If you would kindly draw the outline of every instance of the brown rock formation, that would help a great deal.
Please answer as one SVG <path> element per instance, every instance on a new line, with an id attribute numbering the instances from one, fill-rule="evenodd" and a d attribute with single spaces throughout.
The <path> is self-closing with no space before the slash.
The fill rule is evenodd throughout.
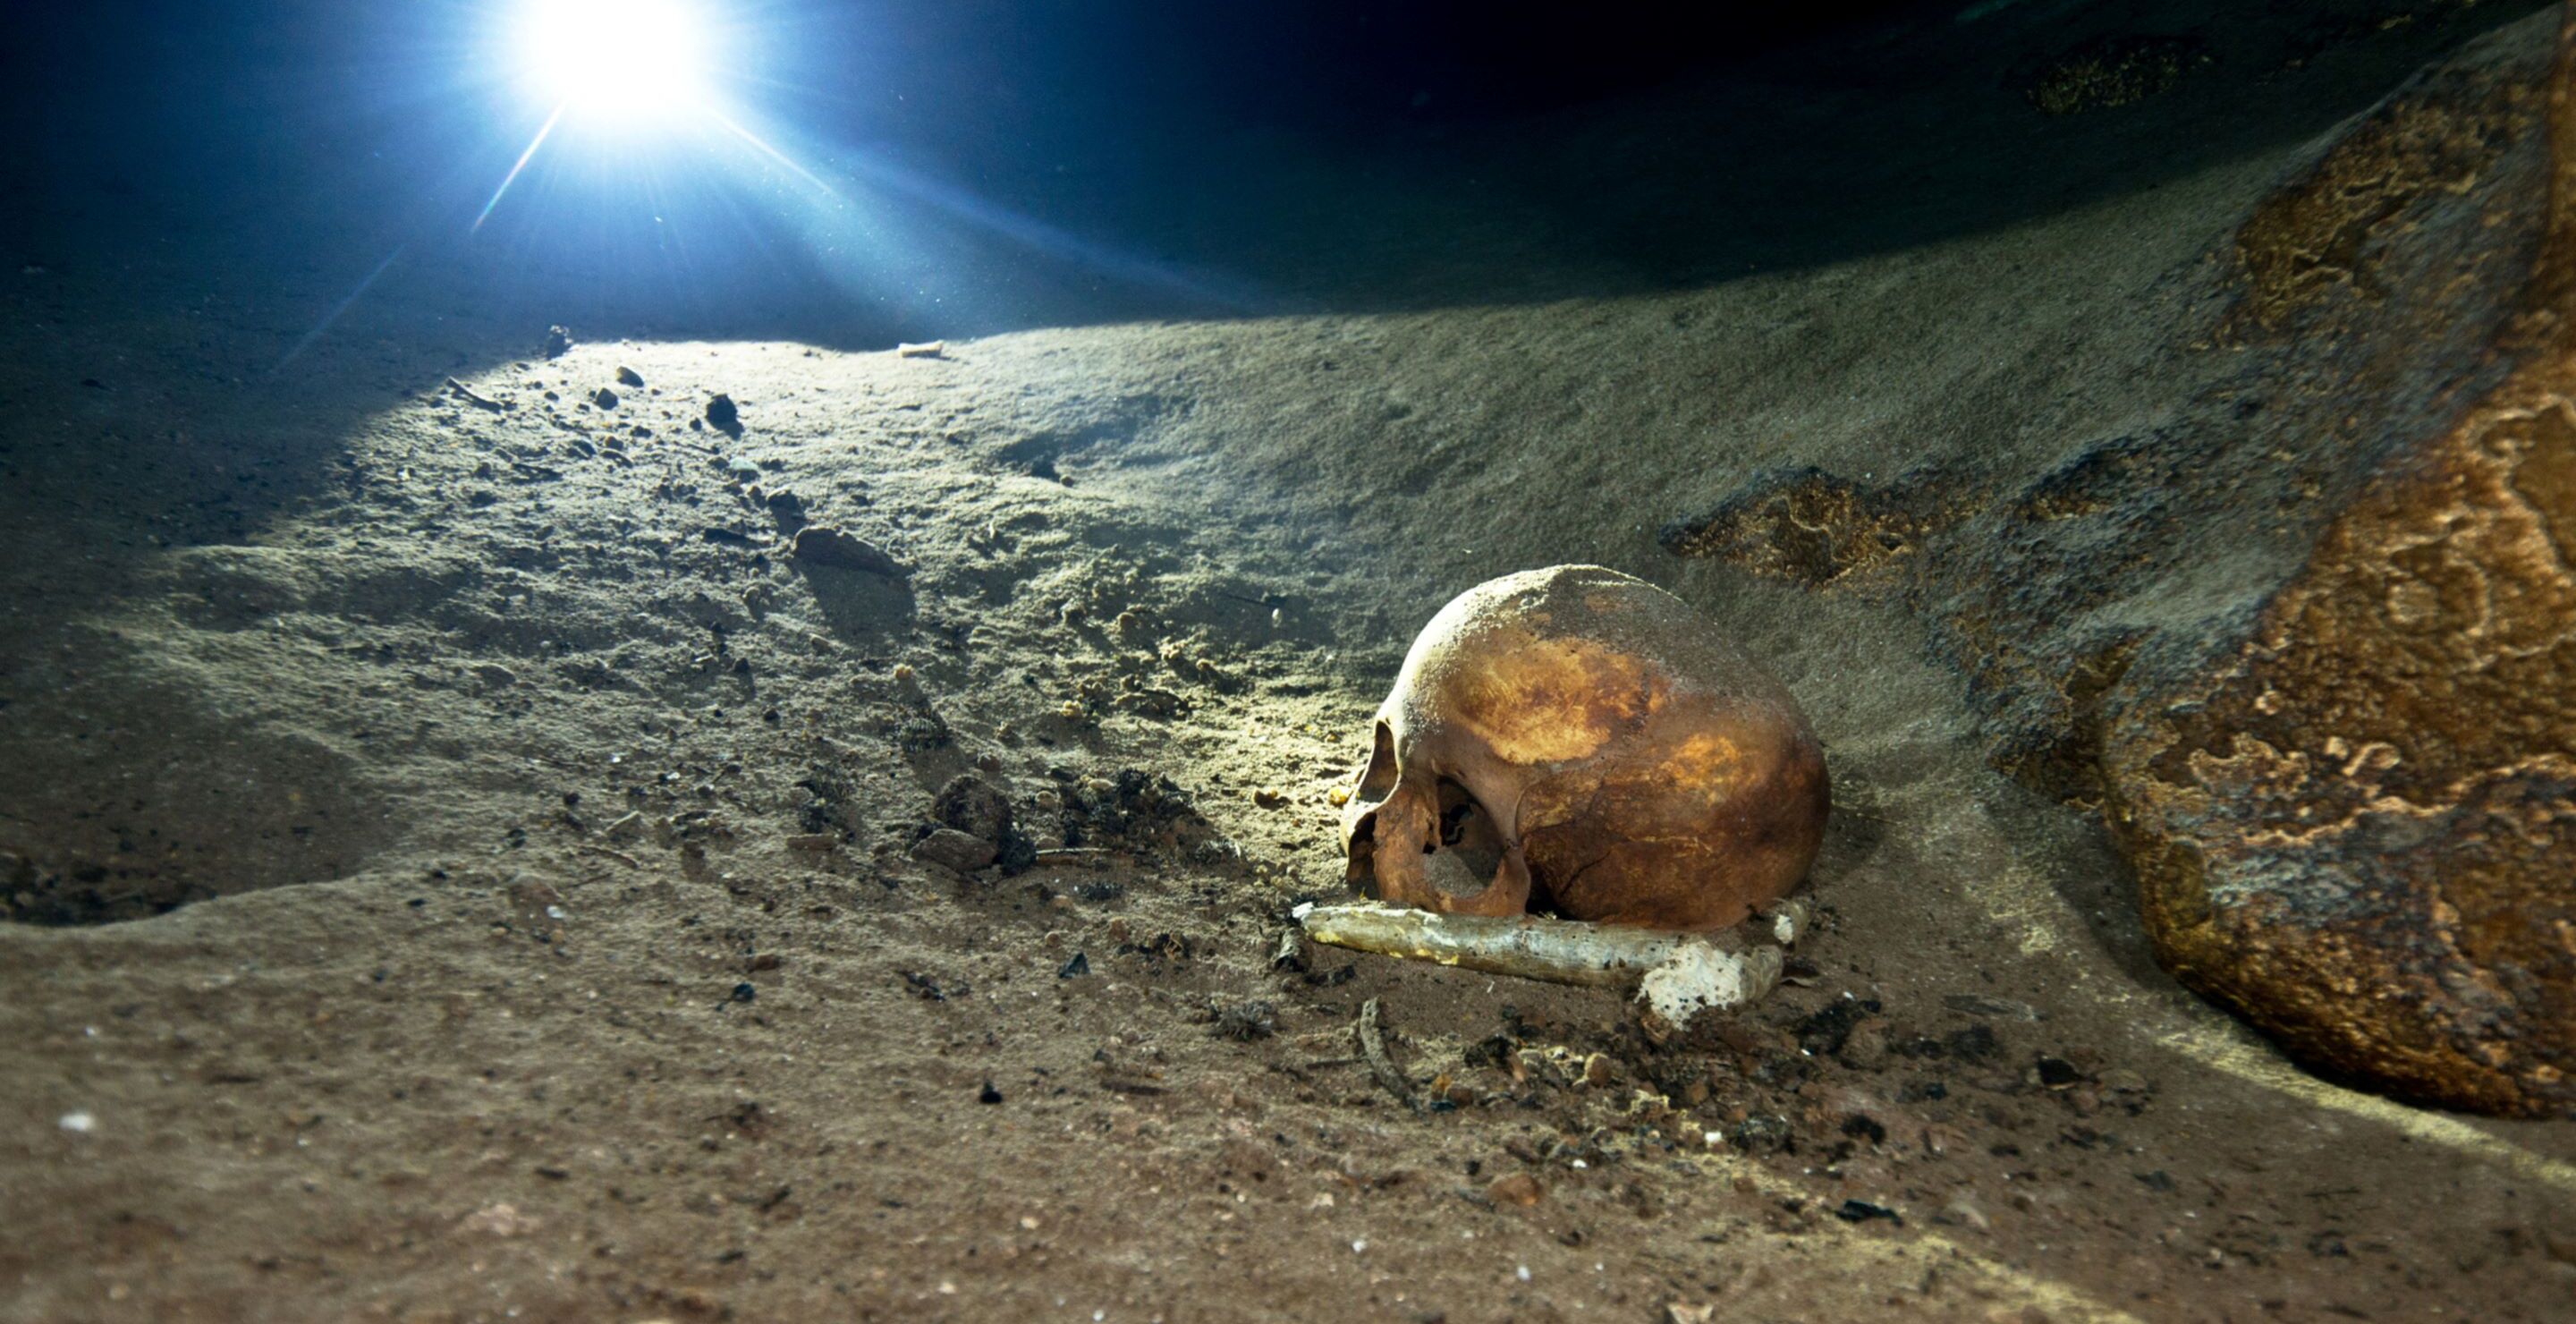
<path id="1" fill-rule="evenodd" d="M 2576 17 L 2568 19 L 2547 93 L 2550 210 L 2522 313 L 2497 327 L 2488 360 L 2512 366 L 2436 439 L 2388 461 L 2322 535 L 2303 569 L 2269 597 L 2244 644 L 2202 679 L 2128 706 L 2108 723 L 2100 755 L 2105 813 L 2138 872 L 2144 913 L 2160 959 L 2187 984 L 2232 1007 L 2311 1065 L 2406 1097 L 2491 1112 L 2546 1113 L 2576 1108 L 2576 584 L 2576 218 Z M 2321 280 L 2349 281 L 2367 232 L 2393 217 L 2404 195 L 2457 187 L 2495 154 L 2493 126 L 2518 110 L 2501 94 L 2470 116 L 2436 122 L 2398 112 L 2358 129 L 2312 176 L 2248 222 L 2243 243 L 2303 234 L 2320 242 L 2264 247 L 2243 319 L 2277 326 Z"/>

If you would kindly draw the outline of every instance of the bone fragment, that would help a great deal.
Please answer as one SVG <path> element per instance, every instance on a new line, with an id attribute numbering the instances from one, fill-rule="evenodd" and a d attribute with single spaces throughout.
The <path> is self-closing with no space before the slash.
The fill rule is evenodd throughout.
<path id="1" fill-rule="evenodd" d="M 1426 960 L 1499 974 L 1579 985 L 1614 987 L 1638 983 L 1648 1010 L 1672 1026 L 1682 1026 L 1706 1009 L 1740 1006 L 1758 999 L 1775 986 L 1783 969 L 1783 953 L 1774 946 L 1735 952 L 1706 936 L 1529 916 L 1507 918 L 1445 915 L 1410 908 L 1365 904 L 1298 907 L 1295 916 L 1314 941 L 1395 957 Z"/>
<path id="2" fill-rule="evenodd" d="M 1640 996 L 1651 1014 L 1670 1027 L 1686 1027 L 1703 1011 L 1747 1005 L 1768 993 L 1777 984 L 1785 964 L 1780 948 L 1758 947 L 1741 954 L 1724 952 L 1705 942 L 1691 942 L 1645 973 L 1640 982 Z"/>
<path id="3" fill-rule="evenodd" d="M 445 379 L 445 385 L 456 395 L 475 407 L 494 412 L 501 412 L 505 407 L 502 402 L 479 394 L 452 376 Z"/>
<path id="4" fill-rule="evenodd" d="M 1810 921 L 1810 908 L 1804 900 L 1790 897 L 1776 903 L 1763 914 L 1769 925 L 1772 939 L 1782 947 L 1794 947 L 1804 933 Z"/>
<path id="5" fill-rule="evenodd" d="M 1612 986 L 1626 983 L 1696 939 L 1669 932 L 1526 916 L 1499 918 L 1438 914 L 1418 909 L 1367 904 L 1301 906 L 1296 915 L 1310 937 L 1320 942 L 1391 956 L 1427 960 L 1489 972 L 1579 985 Z"/>

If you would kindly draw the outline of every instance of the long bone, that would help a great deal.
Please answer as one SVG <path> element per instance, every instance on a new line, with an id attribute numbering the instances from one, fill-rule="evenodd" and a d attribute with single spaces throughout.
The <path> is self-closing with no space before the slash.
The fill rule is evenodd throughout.
<path id="1" fill-rule="evenodd" d="M 1731 934 L 1709 936 L 1532 916 L 1494 917 L 1450 914 L 1372 904 L 1302 905 L 1293 912 L 1307 936 L 1317 942 L 1399 958 L 1424 960 L 1486 972 L 1574 985 L 1614 987 L 1635 983 L 1646 1011 L 1669 1028 L 1684 1028 L 1705 1011 L 1730 1009 L 1756 1001 L 1776 986 L 1784 966 L 1784 948 L 1795 941 L 1806 922 L 1803 902 L 1785 901 L 1775 906 L 1767 924 L 1755 926 L 1765 941 L 1746 942 Z"/>

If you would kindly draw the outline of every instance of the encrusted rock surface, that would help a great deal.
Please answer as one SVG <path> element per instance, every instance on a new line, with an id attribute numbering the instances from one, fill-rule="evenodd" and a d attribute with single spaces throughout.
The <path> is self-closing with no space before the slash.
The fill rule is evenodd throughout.
<path id="1" fill-rule="evenodd" d="M 2112 727 L 2103 755 L 2109 819 L 2138 872 L 2144 913 L 2162 960 L 2187 982 L 2233 1007 L 2318 1067 L 2454 1107 L 2530 1114 L 2576 1106 L 2576 770 L 2576 345 L 2565 318 L 2576 167 L 2563 49 L 2552 101 L 2552 219 L 2523 318 L 2504 325 L 2498 351 L 2523 363 L 2445 434 L 2388 468 L 2326 532 L 2305 568 L 2272 599 L 2233 662 L 2202 681 L 2128 710 Z"/>
<path id="2" fill-rule="evenodd" d="M 2103 755 L 2110 821 L 2138 871 L 2144 913 L 2163 960 L 2184 980 L 2234 1007 L 2318 1066 L 2460 1108 L 2528 1112 L 2576 1104 L 2576 806 L 2576 591 L 2566 553 L 2576 546 L 2576 376 L 2562 358 L 2512 382 L 2404 473 L 2390 476 L 2329 531 L 2308 568 L 2276 597 L 2234 664 L 2202 684 L 2123 714 Z"/>
<path id="3" fill-rule="evenodd" d="M 2112 434 L 2076 439 L 2041 473 L 1920 471 L 1882 490 L 1863 476 L 1800 470 L 1750 481 L 1703 515 L 1665 526 L 1663 547 L 1830 592 L 1885 592 L 1910 602 L 1961 671 L 1996 766 L 2053 795 L 2100 808 L 2136 875 L 2147 940 L 2180 981 L 2252 1021 L 2312 1069 L 2412 1100 L 2499 1113 L 2543 1114 L 2576 1104 L 2576 692 L 2576 340 L 2564 320 L 2576 307 L 2576 127 L 2567 122 L 2568 38 L 2540 15 L 2469 45 L 2320 142 L 2201 264 L 2209 305 L 2195 349 L 2212 367 L 2207 388 Z"/>

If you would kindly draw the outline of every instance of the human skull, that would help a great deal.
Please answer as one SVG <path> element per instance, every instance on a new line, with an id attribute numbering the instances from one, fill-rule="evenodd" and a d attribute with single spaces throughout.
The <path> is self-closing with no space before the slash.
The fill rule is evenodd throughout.
<path id="1" fill-rule="evenodd" d="M 1353 883 L 1374 882 L 1381 901 L 1447 913 L 1501 916 L 1542 909 L 1567 918 L 1681 930 L 1724 929 L 1787 893 L 1804 876 L 1818 849 L 1830 801 L 1821 748 L 1792 695 L 1676 597 L 1638 579 L 1597 566 L 1560 566 L 1504 576 L 1470 589 L 1446 605 L 1418 635 L 1374 724 L 1373 747 L 1342 815 L 1341 835 Z"/>

